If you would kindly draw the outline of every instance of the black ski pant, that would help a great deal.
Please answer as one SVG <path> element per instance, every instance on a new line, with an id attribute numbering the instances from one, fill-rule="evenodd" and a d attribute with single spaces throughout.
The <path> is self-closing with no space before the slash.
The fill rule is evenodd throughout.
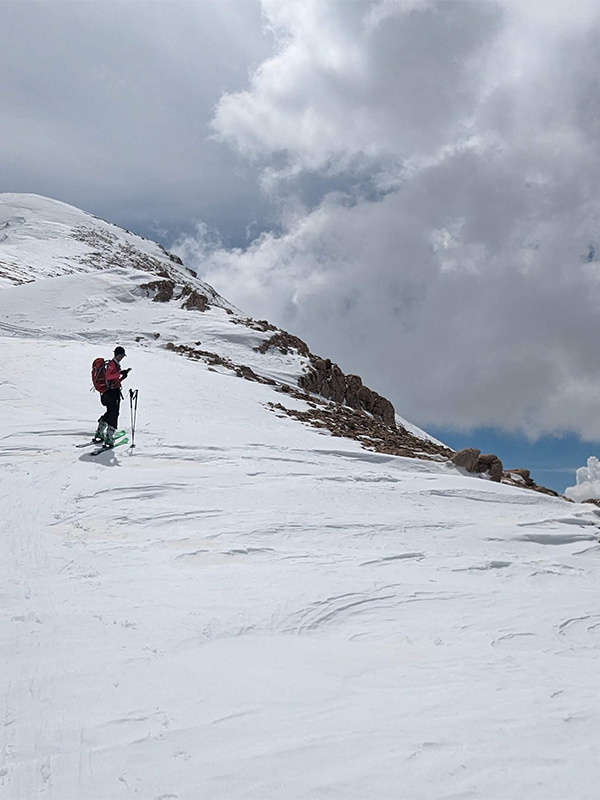
<path id="1" fill-rule="evenodd" d="M 118 421 L 121 397 L 121 390 L 118 388 L 112 388 L 103 393 L 100 398 L 101 404 L 107 408 L 106 412 L 100 417 L 98 421 L 102 421 L 107 423 L 107 425 L 115 429 L 118 427 Z"/>

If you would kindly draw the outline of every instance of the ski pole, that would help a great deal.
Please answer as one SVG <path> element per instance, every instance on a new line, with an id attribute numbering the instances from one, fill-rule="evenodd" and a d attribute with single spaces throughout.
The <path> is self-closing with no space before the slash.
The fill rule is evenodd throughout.
<path id="1" fill-rule="evenodd" d="M 135 437 L 135 429 L 137 417 L 138 390 L 129 389 L 130 407 L 130 411 L 131 427 L 132 437 L 131 448 L 135 447 L 134 439 Z"/>

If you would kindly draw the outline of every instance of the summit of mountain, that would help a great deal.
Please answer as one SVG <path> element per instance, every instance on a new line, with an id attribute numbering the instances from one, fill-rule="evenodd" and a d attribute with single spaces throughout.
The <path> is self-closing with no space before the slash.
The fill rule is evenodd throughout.
<path id="1" fill-rule="evenodd" d="M 34 194 L 0 193 L 0 285 L 19 285 L 46 278 L 128 267 L 166 279 L 192 282 L 209 295 L 213 304 L 223 307 L 228 305 L 211 287 L 197 279 L 193 271 L 186 269 L 179 257 L 166 251 L 161 245 L 63 202 Z"/>

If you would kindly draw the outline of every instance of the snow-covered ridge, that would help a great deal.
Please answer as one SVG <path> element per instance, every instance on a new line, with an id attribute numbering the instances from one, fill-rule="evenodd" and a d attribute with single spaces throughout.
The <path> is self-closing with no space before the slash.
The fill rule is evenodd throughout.
<path id="1" fill-rule="evenodd" d="M 36 336 L 42 332 L 63 338 L 72 336 L 133 339 L 141 347 L 160 347 L 246 379 L 269 384 L 274 390 L 300 402 L 299 406 L 274 398 L 268 407 L 338 437 L 358 440 L 364 448 L 382 453 L 445 461 L 455 455 L 452 450 L 397 414 L 392 402 L 362 384 L 359 375 L 345 375 L 337 365 L 310 352 L 307 343 L 263 320 L 254 320 L 242 313 L 160 245 L 64 203 L 39 196 L 0 193 L 0 287 L 30 286 L 20 291 L 5 291 L 6 315 L 0 321 L 0 330 L 24 332 L 22 307 L 42 309 L 34 297 L 41 293 L 47 303 L 68 313 L 66 323 L 60 325 L 61 315 L 46 313 L 43 322 L 33 322 L 31 329 Z M 503 472 L 501 462 L 494 456 L 502 481 L 546 492 L 532 481 L 527 470 Z M 129 317 L 145 324 L 137 332 L 104 324 L 107 309 L 113 325 L 116 310 L 122 315 L 126 306 Z M 166 308 L 157 330 L 149 331 L 146 323 L 156 315 L 151 303 Z M 30 285 L 48 278 L 61 281 L 38 290 Z M 487 472 L 485 465 L 476 473 Z"/>
<path id="2" fill-rule="evenodd" d="M 122 267 L 130 267 L 166 278 L 192 283 L 207 294 L 213 303 L 220 306 L 229 305 L 207 284 L 198 280 L 192 271 L 186 270 L 179 258 L 169 253 L 160 245 L 60 201 L 29 194 L 0 193 L 0 285 L 17 285 L 41 279 Z"/>
<path id="3" fill-rule="evenodd" d="M 238 376 L 265 382 L 309 404 L 301 421 L 329 430 L 333 435 L 357 439 L 370 449 L 405 455 L 447 457 L 452 451 L 396 414 L 391 403 L 363 385 L 357 375 L 346 378 L 336 365 L 312 355 L 303 342 L 263 320 L 257 321 L 244 315 L 186 267 L 178 257 L 165 251 L 163 247 L 64 203 L 34 195 L 0 194 L 0 285 L 27 285 L 46 278 L 65 279 L 54 287 L 44 286 L 42 292 L 46 300 L 60 292 L 65 310 L 72 301 L 71 315 L 60 336 L 76 331 L 81 336 L 92 336 L 109 296 L 120 302 L 137 302 L 135 315 L 144 320 L 150 300 L 170 308 L 157 331 L 136 333 L 135 339 L 142 346 L 168 346 L 173 352 L 204 360 L 212 366 L 231 370 Z M 183 323 L 179 310 L 209 312 L 210 318 Z M 33 330 L 51 332 L 56 325 L 55 315 L 47 315 L 44 326 L 34 325 Z M 30 305 L 24 297 L 37 294 L 35 288 L 7 294 L 22 299 L 16 306 Z M 0 320 L 3 330 L 22 331 L 24 326 Z M 277 402 L 278 409 L 290 413 L 298 410 Z M 368 413 L 355 416 L 346 406 L 362 409 Z M 308 392 L 323 396 L 328 402 L 308 397 Z M 85 326 L 72 325 L 79 317 Z M 103 336 L 110 336 L 109 329 L 101 328 Z M 233 332 L 232 325 L 246 330 Z M 112 337 L 123 338 L 116 329 Z M 74 276 L 87 276 L 77 282 Z M 151 275 L 140 279 L 140 273 Z"/>

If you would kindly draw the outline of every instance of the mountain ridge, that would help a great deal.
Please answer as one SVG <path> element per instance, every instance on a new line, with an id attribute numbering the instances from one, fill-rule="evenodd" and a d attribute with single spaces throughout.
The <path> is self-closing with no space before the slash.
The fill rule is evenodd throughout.
<path id="1" fill-rule="evenodd" d="M 242 364 L 221 353 L 201 348 L 196 340 L 171 339 L 163 345 L 173 352 L 223 367 L 246 380 L 267 382 L 280 392 L 304 402 L 309 406 L 303 410 L 288 408 L 280 401 L 271 404 L 272 409 L 335 436 L 357 440 L 365 449 L 388 454 L 448 461 L 455 458 L 456 452 L 398 415 L 391 401 L 364 385 L 360 376 L 343 372 L 337 364 L 314 354 L 302 340 L 264 320 L 255 320 L 246 316 L 183 264 L 179 257 L 158 244 L 67 204 L 39 196 L 0 193 L 0 284 L 23 285 L 41 279 L 127 268 L 150 274 L 154 279 L 139 284 L 139 288 L 155 303 L 178 303 L 182 309 L 203 313 L 213 307 L 226 310 L 230 323 L 271 335 L 253 347 L 253 351 L 263 355 L 272 350 L 286 355 L 295 351 L 301 371 L 291 380 L 280 380 L 267 373 L 260 359 L 244 357 Z M 455 463 L 477 474 L 490 472 L 493 479 L 551 494 L 557 494 L 537 485 L 524 469 L 504 470 L 497 457 L 487 455 L 472 463 L 461 455 Z"/>
<path id="2" fill-rule="evenodd" d="M 41 279 L 127 268 L 150 273 L 155 279 L 138 284 L 140 290 L 155 303 L 178 302 L 186 310 L 205 312 L 213 306 L 225 310 L 230 322 L 270 335 L 254 346 L 253 352 L 263 355 L 272 349 L 286 355 L 293 350 L 302 362 L 298 388 L 321 396 L 343 404 L 346 398 L 339 385 L 345 378 L 339 367 L 312 354 L 304 342 L 264 320 L 257 321 L 246 316 L 199 278 L 193 270 L 186 268 L 179 257 L 167 251 L 160 245 L 63 203 L 34 195 L 0 194 L 0 231 L 4 232 L 0 246 L 0 278 L 13 285 L 24 285 Z M 398 423 L 408 436 L 434 441 L 427 434 L 399 417 L 397 424 L 394 408 L 390 401 L 365 387 L 358 377 L 364 400 L 350 403 L 354 408 L 362 408 L 395 430 Z M 247 364 L 229 366 L 222 354 L 204 352 L 196 348 L 195 355 L 230 368 L 242 377 L 272 381 L 273 377 L 261 374 L 261 358 L 256 358 Z M 190 354 L 195 342 L 174 340 L 167 343 L 171 351 Z M 330 374 L 319 378 L 314 363 L 326 363 Z M 48 252 L 49 258 L 39 255 Z"/>

